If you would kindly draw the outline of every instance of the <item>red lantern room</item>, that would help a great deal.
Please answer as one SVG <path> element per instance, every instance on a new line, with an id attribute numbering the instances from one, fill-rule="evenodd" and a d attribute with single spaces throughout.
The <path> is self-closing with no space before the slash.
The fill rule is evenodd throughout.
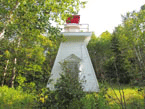
<path id="1" fill-rule="evenodd" d="M 80 20 L 80 15 L 72 15 L 71 17 L 67 18 L 66 23 L 64 26 L 64 32 L 88 32 L 89 30 L 89 25 L 87 24 L 79 24 Z"/>
<path id="2" fill-rule="evenodd" d="M 72 23 L 79 24 L 80 19 L 80 15 L 73 15 L 67 19 L 66 22 L 68 24 Z"/>

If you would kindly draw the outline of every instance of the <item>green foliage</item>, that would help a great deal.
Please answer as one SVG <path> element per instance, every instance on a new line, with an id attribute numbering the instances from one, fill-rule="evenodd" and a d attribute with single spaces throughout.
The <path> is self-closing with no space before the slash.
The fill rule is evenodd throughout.
<path id="1" fill-rule="evenodd" d="M 42 108 L 58 109 L 56 108 L 63 109 L 96 109 L 96 107 L 99 108 L 101 101 L 103 105 L 104 101 L 103 102 L 100 95 L 98 99 L 98 95 L 97 97 L 96 93 L 89 93 L 83 92 L 83 88 L 79 86 L 82 85 L 74 79 L 72 78 L 68 75 L 61 75 L 61 77 L 56 84 L 56 88 L 55 91 L 50 91 L 47 89 L 45 89 L 41 90 L 41 94 L 39 98 L 38 96 L 39 106 L 37 106 Z M 106 106 L 102 106 L 105 107 L 107 107 Z"/>
<path id="2" fill-rule="evenodd" d="M 0 72 L 2 72 L 0 75 L 0 82 L 1 86 L 6 85 L 13 87 L 17 87 L 19 83 L 17 77 L 21 76 L 26 78 L 24 83 L 27 84 L 34 82 L 37 90 L 40 88 L 45 87 L 48 80 L 53 63 L 62 37 L 60 34 L 60 28 L 56 27 L 53 27 L 51 23 L 52 21 L 58 23 L 63 23 L 70 14 L 75 14 L 79 11 L 80 5 L 85 3 L 78 0 L 68 0 L 70 1 L 63 0 L 59 1 L 49 0 L 23 0 L 19 1 L 15 0 L 2 0 L 0 5 L 1 9 L 0 16 L 1 14 L 0 23 L 0 37 Z"/>
<path id="3" fill-rule="evenodd" d="M 128 85 L 123 85 L 119 86 L 114 84 L 109 85 L 107 86 L 108 88 L 107 93 L 105 95 L 106 99 L 108 103 L 108 105 L 111 109 L 115 109 L 118 108 L 116 109 L 124 108 L 122 109 L 128 108 L 126 109 L 130 109 L 134 108 L 132 109 L 140 108 L 140 109 L 144 108 L 144 96 L 143 87 L 141 88 L 137 87 L 139 86 L 131 87 Z"/>
<path id="4" fill-rule="evenodd" d="M 105 33 L 104 31 L 100 37 L 96 37 L 95 34 L 92 34 L 92 37 L 87 47 L 92 61 L 97 77 L 98 80 L 101 81 L 102 81 L 103 78 L 104 80 L 105 74 L 104 64 L 112 55 L 112 53 L 110 49 L 111 43 L 111 35 L 107 30 Z M 108 38 L 105 38 L 106 37 Z"/>
<path id="5" fill-rule="evenodd" d="M 115 32 L 113 38 L 112 36 L 111 45 L 111 49 L 113 53 L 113 58 L 111 58 L 105 67 L 106 69 L 106 77 L 109 77 L 109 79 L 113 79 L 114 82 L 126 83 L 127 85 L 130 81 L 130 77 L 129 76 L 128 69 L 127 69 L 129 65 L 128 64 L 130 63 L 125 62 L 126 57 L 122 55 L 124 54 L 122 54 L 120 48 L 120 44 L 118 39 L 115 35 Z M 117 80 L 118 78 L 118 82 Z"/>
<path id="6" fill-rule="evenodd" d="M 77 78 L 74 78 L 71 73 L 73 72 L 70 71 L 66 69 L 69 69 L 65 66 L 65 62 L 64 64 L 62 63 L 64 71 L 65 72 L 64 75 L 60 75 L 60 77 L 56 84 L 55 85 L 55 91 L 51 91 L 53 92 L 44 89 L 41 94 L 44 99 L 42 104 L 40 103 L 41 106 L 52 108 L 52 109 L 56 107 L 60 109 L 72 109 L 76 108 L 80 109 L 83 105 L 81 101 L 81 99 L 85 96 L 85 92 L 83 92 L 82 81 Z"/>
<path id="7" fill-rule="evenodd" d="M 34 98 L 35 96 L 31 94 L 26 93 L 19 89 L 20 90 L 17 90 L 13 88 L 9 88 L 6 86 L 2 86 L 4 87 L 0 87 L 0 108 L 3 109 L 15 109 L 20 108 L 18 109 L 23 109 L 27 108 L 28 109 L 32 109 L 32 107 L 33 107 L 35 103 L 34 102 Z"/>
<path id="8" fill-rule="evenodd" d="M 100 92 L 97 94 L 88 94 L 84 93 L 80 82 L 73 79 L 71 75 L 68 74 L 62 75 L 56 86 L 56 91 L 49 91 L 48 89 L 44 88 L 50 75 L 50 73 L 60 43 L 63 38 L 60 34 L 60 28 L 52 26 L 51 21 L 59 23 L 63 23 L 68 16 L 72 14 L 76 14 L 79 10 L 80 5 L 85 3 L 78 0 L 18 0 L 2 0 L 0 6 L 0 50 L 0 83 L 3 87 L 0 88 L 0 109 L 6 108 L 10 109 L 17 108 L 25 108 L 40 107 L 56 109 L 58 108 L 81 109 L 105 109 L 109 108 L 113 109 L 126 108 L 142 108 L 145 104 L 144 87 L 140 87 L 136 89 L 126 89 L 124 90 L 120 89 L 106 88 L 104 85 L 100 84 Z M 89 51 L 97 77 L 100 82 L 108 81 L 124 83 L 130 83 L 134 85 L 144 86 L 145 82 L 145 46 L 144 48 L 145 34 L 144 27 L 145 5 L 143 5 L 140 11 L 136 12 L 135 11 L 127 13 L 125 16 L 122 16 L 123 20 L 122 24 L 115 28 L 113 34 L 106 31 L 101 34 L 99 38 L 94 35 L 96 34 L 92 34 L 92 38 L 88 45 Z M 38 94 L 41 90 L 41 95 L 35 95 L 38 99 L 39 103 L 35 104 L 33 93 Z M 2 85 L 7 85 L 12 87 L 16 87 L 16 89 L 7 87 Z M 115 91 L 116 95 L 112 95 Z M 133 92 L 131 94 L 127 92 Z M 119 97 L 119 102 L 117 98 L 117 97 Z"/>
<path id="9" fill-rule="evenodd" d="M 87 95 L 81 99 L 81 101 L 84 106 L 83 105 L 82 109 L 96 109 L 98 103 L 96 93 L 87 93 L 89 94 L 85 94 Z"/>
<path id="10" fill-rule="evenodd" d="M 74 78 L 73 78 L 69 75 L 64 75 L 66 76 L 61 75 L 61 77 L 57 83 L 56 86 L 56 91 L 57 95 L 56 95 L 58 100 L 59 100 L 58 108 L 59 107 L 65 106 L 63 108 L 71 107 L 72 103 L 74 106 L 74 104 L 77 100 L 79 104 L 80 99 L 85 95 L 83 91 L 83 89 L 80 82 L 78 81 Z M 69 105 L 70 103 L 70 107 Z"/>
<path id="11" fill-rule="evenodd" d="M 145 60 L 144 62 L 145 57 L 144 52 L 145 51 L 144 46 L 144 39 L 145 41 L 144 32 L 144 21 L 145 11 L 141 9 L 139 12 L 136 12 L 134 11 L 130 13 L 127 13 L 126 16 L 123 16 L 123 21 L 124 19 L 123 24 L 124 28 L 123 29 L 125 38 L 126 36 L 127 38 L 126 43 L 127 41 L 127 46 L 125 46 L 128 50 L 130 54 L 128 55 L 130 56 L 129 59 L 130 60 L 132 64 L 131 65 L 132 73 L 131 71 L 132 77 L 132 83 L 135 84 L 133 83 L 137 80 L 139 84 L 140 84 L 144 83 L 144 73 L 143 73 L 145 70 L 144 64 Z M 134 74 L 135 76 L 135 77 L 133 76 Z M 131 53 L 131 57 L 130 55 Z"/>
<path id="12" fill-rule="evenodd" d="M 144 43 L 145 38 L 144 35 L 144 17 L 145 13 L 144 8 L 143 10 L 144 4 L 139 12 L 137 12 L 133 11 L 128 13 L 124 16 L 122 16 L 123 20 L 122 24 L 118 26 L 114 29 L 114 31 L 111 35 L 108 31 L 101 33 L 100 37 L 94 38 L 94 33 L 91 40 L 88 45 L 88 50 L 90 54 L 94 68 L 96 72 L 97 77 L 99 81 L 106 79 L 113 82 L 117 81 L 121 83 L 130 83 L 135 85 L 140 84 L 138 85 L 143 85 L 145 81 L 144 79 L 145 75 L 144 76 L 145 68 L 144 66 L 145 58 L 144 52 L 145 54 Z"/>
<path id="13" fill-rule="evenodd" d="M 98 94 L 96 94 L 96 98 L 97 102 L 96 100 L 97 106 L 97 108 L 100 109 L 109 109 L 108 103 L 106 98 L 105 95 L 106 94 L 107 94 L 108 87 L 107 89 L 106 84 L 102 83 L 104 84 L 100 83 L 99 86 L 100 90 Z"/>
<path id="14" fill-rule="evenodd" d="M 123 94 L 124 92 L 126 106 L 125 104 L 123 104 L 124 107 L 125 105 L 127 109 L 132 109 L 141 108 L 141 109 L 144 107 L 144 103 L 143 99 L 144 97 L 143 86 L 142 88 L 126 86 L 125 85 L 121 86 L 121 87 L 125 88 L 123 89 L 119 90 L 118 85 L 112 84 L 114 85 L 99 84 L 100 86 L 100 92 L 98 93 L 86 93 L 81 97 L 78 99 L 79 98 L 75 96 L 67 105 L 68 105 L 68 109 L 111 109 L 119 109 L 121 108 L 121 104 L 120 100 L 123 98 Z M 0 107 L 1 109 L 5 109 L 24 108 L 30 109 L 35 108 L 41 108 L 57 109 L 59 105 L 59 109 L 63 108 L 64 109 L 66 105 L 64 104 L 60 106 L 59 102 L 60 103 L 64 103 L 65 99 L 69 97 L 68 96 L 62 97 L 65 98 L 61 102 L 58 96 L 60 93 L 56 93 L 55 91 L 49 91 L 49 90 L 45 88 L 41 89 L 41 94 L 37 95 L 29 94 L 19 89 L 8 88 L 7 86 L 4 86 L 0 88 L 0 98 L 1 102 L 0 103 Z M 37 97 L 38 99 L 36 100 L 40 102 L 37 102 L 33 99 Z M 121 96 L 120 94 L 121 92 Z"/>

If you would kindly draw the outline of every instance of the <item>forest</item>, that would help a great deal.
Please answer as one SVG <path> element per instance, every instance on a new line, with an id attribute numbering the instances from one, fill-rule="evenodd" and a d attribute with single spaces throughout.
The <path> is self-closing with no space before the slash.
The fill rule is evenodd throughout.
<path id="1" fill-rule="evenodd" d="M 55 91 L 50 91 L 46 86 L 51 73 L 51 70 L 55 60 L 60 43 L 65 40 L 62 34 L 60 33 L 62 29 L 60 27 L 52 25 L 52 21 L 62 25 L 68 16 L 79 13 L 80 7 L 85 7 L 86 2 L 82 2 L 79 0 L 1 0 L 0 7 L 0 86 L 0 109 L 71 109 L 145 109 L 145 3 L 141 6 L 139 11 L 134 11 L 126 13 L 126 15 L 122 16 L 122 23 L 116 27 L 114 29 L 113 33 L 109 33 L 107 30 L 97 37 L 94 32 L 87 47 L 91 58 L 92 62 L 99 84 L 100 92 L 96 93 L 87 93 L 83 92 L 83 87 L 81 87 L 81 83 L 72 78 L 68 75 L 61 75 L 60 79 L 56 85 L 57 87 Z"/>

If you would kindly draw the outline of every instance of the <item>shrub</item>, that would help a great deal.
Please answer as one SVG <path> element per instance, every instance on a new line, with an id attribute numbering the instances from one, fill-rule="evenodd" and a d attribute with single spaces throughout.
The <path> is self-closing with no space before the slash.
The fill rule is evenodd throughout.
<path id="1" fill-rule="evenodd" d="M 65 108 L 72 107 L 72 103 L 74 108 L 76 106 L 78 108 L 79 108 L 78 106 L 82 105 L 80 101 L 82 97 L 86 96 L 85 95 L 85 92 L 83 92 L 83 89 L 80 82 L 73 78 L 69 75 L 61 75 L 61 77 L 57 83 L 56 86 L 56 94 L 58 102 L 58 107 L 62 107 L 63 106 Z"/>
<path id="2" fill-rule="evenodd" d="M 13 88 L 9 88 L 6 86 L 2 86 L 4 87 L 0 87 L 0 109 L 21 109 L 25 108 L 30 109 L 33 107 L 34 103 L 34 95 L 32 95 L 22 91 L 22 90 L 17 89 L 17 90 Z"/>

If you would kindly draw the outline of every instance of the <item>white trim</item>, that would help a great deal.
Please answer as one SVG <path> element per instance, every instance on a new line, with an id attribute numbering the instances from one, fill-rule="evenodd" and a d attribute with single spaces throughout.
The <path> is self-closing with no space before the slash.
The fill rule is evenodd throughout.
<path id="1" fill-rule="evenodd" d="M 92 32 L 61 32 L 61 34 L 63 34 L 65 36 L 83 36 L 87 37 L 92 35 Z"/>

